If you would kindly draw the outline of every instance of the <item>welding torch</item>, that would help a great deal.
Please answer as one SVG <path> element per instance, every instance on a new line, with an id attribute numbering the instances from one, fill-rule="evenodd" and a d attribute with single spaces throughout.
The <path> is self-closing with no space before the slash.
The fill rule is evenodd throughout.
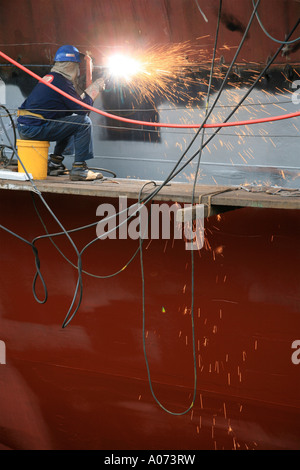
<path id="1" fill-rule="evenodd" d="M 106 71 L 107 67 L 98 66 L 94 66 L 92 57 L 90 55 L 88 51 L 85 56 L 86 72 L 86 85 L 87 87 L 81 97 L 82 99 L 84 96 L 84 94 L 88 94 L 94 101 L 105 88 L 105 83 L 108 78 Z M 100 77 L 98 72 L 98 78 L 93 81 L 93 71 L 95 68 L 103 70 Z"/>

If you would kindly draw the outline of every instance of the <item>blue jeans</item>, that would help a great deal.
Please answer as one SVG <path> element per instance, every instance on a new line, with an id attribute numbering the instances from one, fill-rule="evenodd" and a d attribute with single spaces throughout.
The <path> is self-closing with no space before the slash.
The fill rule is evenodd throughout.
<path id="1" fill-rule="evenodd" d="M 58 155 L 63 156 L 64 151 L 70 144 L 74 145 L 75 153 L 75 162 L 83 162 L 94 157 L 93 151 L 92 130 L 92 124 L 90 118 L 86 115 L 73 115 L 51 121 L 47 121 L 39 126 L 29 126 L 18 123 L 18 131 L 21 139 L 26 140 L 52 141 L 56 141 L 54 152 L 54 155 Z"/>

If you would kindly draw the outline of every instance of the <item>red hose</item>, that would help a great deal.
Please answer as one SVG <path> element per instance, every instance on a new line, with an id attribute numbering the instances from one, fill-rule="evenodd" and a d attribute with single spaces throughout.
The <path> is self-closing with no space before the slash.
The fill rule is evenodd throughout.
<path id="1" fill-rule="evenodd" d="M 120 121 L 132 124 L 162 128 L 197 128 L 201 127 L 201 124 L 182 125 L 180 124 L 155 123 L 130 119 L 114 115 L 95 108 L 69 95 L 45 80 L 11 58 L 1 51 L 0 52 L 0 56 L 27 73 L 40 82 L 51 88 L 63 96 L 80 105 L 98 114 Z M 218 128 L 227 127 L 242 126 L 284 120 L 300 116 L 300 111 L 296 112 L 267 118 L 256 119 L 244 121 L 240 121 L 212 124 L 205 124 L 203 128 Z"/>

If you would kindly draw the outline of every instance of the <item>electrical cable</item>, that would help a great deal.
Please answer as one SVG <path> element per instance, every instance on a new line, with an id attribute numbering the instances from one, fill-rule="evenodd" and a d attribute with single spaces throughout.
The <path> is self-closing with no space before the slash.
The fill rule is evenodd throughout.
<path id="1" fill-rule="evenodd" d="M 240 43 L 234 55 L 234 56 L 221 85 L 213 104 L 207 113 L 200 127 L 191 141 L 169 174 L 162 184 L 148 197 L 145 202 L 152 198 L 172 179 L 196 156 L 199 150 L 185 163 L 181 169 L 176 171 L 181 162 L 192 146 L 203 128 L 209 127 L 205 125 L 208 119 L 212 113 L 226 85 L 227 81 L 235 62 L 246 39 L 251 25 L 255 16 L 255 12 L 258 7 L 260 0 L 258 0 L 256 7 L 252 13 Z M 234 112 L 238 109 L 237 105 Z"/>
<path id="2" fill-rule="evenodd" d="M 74 307 L 77 296 L 79 291 L 79 298 L 75 307 L 73 317 L 81 305 L 83 288 L 82 279 L 82 263 L 81 259 L 80 254 L 74 242 L 71 237 L 62 224 L 51 209 L 39 190 L 37 188 L 33 180 L 27 171 L 27 170 L 18 154 L 18 152 L 16 148 L 11 141 L 10 137 L 7 135 L 10 144 L 14 149 L 16 156 L 32 186 L 33 190 L 40 198 L 46 208 L 56 222 L 60 227 L 62 231 L 67 237 L 74 249 L 77 255 L 78 263 L 78 278 L 72 301 L 68 311 L 67 316 L 70 315 Z M 38 252 L 35 246 L 35 239 L 29 244 L 32 246 L 33 252 L 35 256 L 36 272 L 33 282 L 33 294 L 38 303 L 45 303 L 47 299 L 47 292 L 46 285 L 41 274 L 40 267 L 40 261 L 38 257 Z M 36 294 L 36 282 L 39 277 L 44 288 L 45 295 L 43 300 L 39 299 Z M 9 231 L 1 225 L 0 228 Z M 19 240 L 23 238 L 18 236 Z M 64 329 L 64 324 L 62 326 Z"/>
<path id="3" fill-rule="evenodd" d="M 36 204 L 34 197 L 34 193 L 31 193 L 32 200 L 34 208 L 41 223 L 49 239 L 55 248 L 60 254 L 73 268 L 77 269 L 77 266 L 69 259 L 67 257 L 60 249 L 57 245 L 52 238 L 51 234 L 50 234 L 44 221 L 41 216 Z M 131 263 L 137 255 L 140 248 L 138 248 L 129 260 L 124 265 L 124 266 L 117 271 L 111 274 L 105 275 L 98 275 L 94 274 L 82 269 L 82 273 L 91 277 L 98 279 L 107 279 L 115 276 L 119 274 L 125 270 Z M 86 247 L 81 251 L 81 257 L 86 248 Z"/>
<path id="4" fill-rule="evenodd" d="M 198 0 L 195 0 L 197 6 L 199 11 L 200 11 L 201 14 L 205 22 L 208 23 L 208 20 L 206 16 L 202 10 L 198 2 Z"/>
<path id="5" fill-rule="evenodd" d="M 209 103 L 211 91 L 214 68 L 216 55 L 217 45 L 219 34 L 220 21 L 222 8 L 222 0 L 219 0 L 219 7 L 217 27 L 215 38 L 211 68 L 209 80 L 208 90 L 207 92 L 205 118 L 206 118 L 209 112 Z M 194 204 L 195 192 L 198 177 L 200 162 L 202 154 L 205 131 L 205 128 L 203 128 L 202 131 L 201 143 L 199 151 L 198 161 L 193 184 L 192 199 L 192 205 Z M 192 256 L 193 259 L 193 253 Z"/>
<path id="6" fill-rule="evenodd" d="M 256 10 L 256 17 L 259 24 L 265 35 L 273 41 L 280 44 L 284 45 L 288 45 L 293 44 L 299 41 L 300 41 L 300 37 L 290 41 L 285 40 L 285 41 L 278 40 L 271 36 L 268 32 L 263 25 L 259 16 L 258 12 Z M 252 0 L 253 7 L 255 8 L 255 2 L 256 1 Z"/>
<path id="7" fill-rule="evenodd" d="M 80 270 L 81 274 L 83 273 L 81 261 L 82 255 L 86 249 L 99 239 L 106 237 L 129 220 L 134 217 L 139 209 L 140 204 L 137 203 L 132 205 L 130 209 L 135 206 L 137 206 L 134 212 L 117 226 L 112 229 L 101 236 L 97 236 L 94 240 L 90 241 L 82 250 L 79 254 L 80 260 Z M 51 238 L 63 235 L 67 232 L 69 234 L 76 231 L 83 230 L 89 228 L 98 224 L 98 222 L 66 231 L 55 233 L 49 234 L 47 230 L 47 234 L 38 236 L 33 239 L 32 244 L 34 245 L 40 240 L 47 238 Z M 82 284 L 79 284 L 79 279 L 74 293 L 78 292 L 79 286 L 81 287 L 80 294 L 80 302 L 78 302 L 78 305 L 71 315 L 71 311 L 74 305 L 75 293 L 72 304 L 63 322 L 62 327 L 65 328 L 70 322 L 74 317 L 78 310 L 82 299 Z M 140 248 L 138 248 L 127 264 L 116 273 L 104 277 L 112 277 L 116 274 L 121 273 L 136 256 Z M 119 211 L 119 215 L 123 213 L 127 212 L 127 208 L 120 212 Z M 62 254 L 64 258 L 72 264 L 62 253 L 58 248 L 58 251 Z M 106 221 L 116 216 L 106 217 Z M 102 276 L 91 275 L 95 277 L 103 278 Z M 56 248 L 57 246 L 55 243 L 54 245 Z M 87 272 L 86 274 L 92 275 Z M 155 185 L 157 183 L 153 182 Z"/>
<path id="8" fill-rule="evenodd" d="M 142 327 L 143 349 L 149 385 L 151 394 L 153 398 L 160 408 L 169 414 L 175 416 L 181 416 L 187 414 L 193 407 L 195 402 L 197 390 L 197 369 L 195 351 L 195 336 L 194 321 L 193 314 L 191 314 L 192 322 L 193 350 L 193 362 L 194 378 L 193 397 L 191 403 L 188 408 L 181 412 L 175 412 L 170 410 L 163 405 L 156 395 L 153 387 L 151 374 L 146 345 L 146 318 L 145 295 L 145 279 L 144 272 L 143 251 L 142 249 L 143 239 L 141 235 L 141 229 L 140 232 L 139 243 L 140 263 L 142 286 Z M 143 188 L 148 184 L 153 183 L 151 182 L 144 184 L 139 193 L 138 199 L 138 203 L 142 205 L 141 199 Z M 142 227 L 141 214 L 139 211 L 139 221 L 140 227 Z"/>
<path id="9" fill-rule="evenodd" d="M 12 150 L 13 152 L 10 158 L 7 163 L 5 163 L 4 167 L 6 167 L 10 165 L 12 161 L 15 154 L 15 152 L 14 148 L 16 147 L 16 143 L 17 139 L 15 127 L 12 117 L 9 111 L 4 105 L 0 104 L 0 108 L 4 109 L 6 112 L 11 122 L 12 127 L 14 136 L 14 145 L 12 146 L 8 146 L 6 145 L 4 146 Z M 4 125 L 1 114 L 0 117 L 0 119 L 2 127 L 7 138 L 8 138 L 8 134 Z"/>
<path id="10" fill-rule="evenodd" d="M 224 122 L 226 124 L 227 122 L 239 108 L 239 107 L 245 100 L 249 95 L 259 81 L 267 71 L 274 61 L 282 49 L 283 47 L 283 43 L 278 49 L 257 78 L 250 88 L 249 88 L 244 96 L 227 117 Z M 190 162 L 194 159 L 198 152 L 196 152 L 186 161 L 182 167 L 173 174 L 173 178 L 177 176 Z M 204 149 L 208 144 L 217 134 L 221 130 L 218 127 L 216 130 L 210 137 L 203 145 Z M 288 38 L 290 37 L 298 26 L 300 22 L 300 17 L 291 31 L 288 36 Z"/>
<path id="11" fill-rule="evenodd" d="M 101 172 L 105 172 L 111 174 L 113 178 L 116 178 L 117 175 L 116 174 L 114 171 L 102 168 L 93 167 L 89 167 L 89 170 L 99 171 Z"/>
<path id="12" fill-rule="evenodd" d="M 36 272 L 33 281 L 33 294 L 35 299 L 38 303 L 42 304 L 46 302 L 48 296 L 46 284 L 40 270 L 40 261 L 37 248 L 34 246 L 32 242 L 30 242 L 16 233 L 12 231 L 6 227 L 0 224 L 0 228 L 23 242 L 27 244 L 32 248 L 34 255 L 35 260 Z M 36 283 L 38 276 L 42 283 L 44 291 L 44 299 L 40 300 L 36 294 L 35 289 Z"/>
<path id="13" fill-rule="evenodd" d="M 138 211 L 140 216 L 140 209 L 142 205 L 140 201 L 140 197 L 144 188 L 148 185 L 153 183 L 156 187 L 156 183 L 154 181 L 150 181 L 145 183 L 140 190 L 139 194 L 138 203 L 138 207 L 134 215 L 135 215 Z M 65 328 L 71 322 L 74 317 L 76 313 L 76 310 L 71 316 L 69 312 L 66 316 L 63 323 L 63 328 Z M 136 251 L 130 261 L 131 262 L 140 251 L 141 253 L 142 245 L 144 239 L 143 237 L 141 242 L 141 237 L 138 239 L 140 240 L 138 249 Z M 83 253 L 90 245 L 90 243 L 89 242 L 83 249 L 80 254 L 81 257 Z M 140 220 L 140 235 L 142 231 L 142 224 Z M 109 232 L 106 232 L 105 235 L 106 237 Z M 112 231 L 116 230 L 116 228 L 115 227 Z M 98 241 L 100 237 L 97 237 Z M 122 271 L 123 269 L 118 272 L 118 273 Z M 150 218 L 150 214 L 149 212 L 149 216 Z"/>
<path id="14" fill-rule="evenodd" d="M 157 397 L 153 389 L 150 368 L 147 356 L 145 334 L 145 283 L 142 244 L 142 238 L 140 234 L 139 240 L 140 242 L 140 260 L 142 283 L 142 298 L 143 320 L 143 346 L 148 378 L 151 394 L 158 405 L 166 412 L 172 415 L 179 416 L 187 414 L 193 407 L 196 399 L 197 385 L 197 372 L 195 331 L 194 308 L 194 259 L 193 248 L 191 251 L 191 311 L 192 335 L 193 366 L 194 376 L 194 384 L 192 401 L 188 407 L 183 412 L 174 412 L 166 408 Z M 214 67 L 219 31 L 222 6 L 222 0 L 219 0 L 219 8 L 217 26 L 210 75 L 206 104 L 206 118 L 209 113 L 208 108 L 209 99 L 211 88 Z M 200 149 L 197 169 L 195 174 L 192 198 L 192 205 L 194 204 L 195 182 L 196 184 L 201 155 L 201 149 Z M 139 193 L 138 203 L 141 203 L 141 198 L 143 187 Z M 139 212 L 140 228 L 141 226 L 141 215 Z M 203 144 L 203 138 L 205 131 L 203 128 L 202 142 Z M 193 232 L 191 226 L 191 234 Z"/>

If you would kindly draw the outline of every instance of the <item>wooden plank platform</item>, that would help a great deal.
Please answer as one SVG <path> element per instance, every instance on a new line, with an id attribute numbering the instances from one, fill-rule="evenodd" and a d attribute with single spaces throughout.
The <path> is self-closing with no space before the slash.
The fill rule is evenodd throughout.
<path id="1" fill-rule="evenodd" d="M 259 186 L 211 186 L 197 185 L 195 195 L 195 203 L 203 203 L 206 207 L 205 217 L 214 214 L 243 207 L 283 209 L 300 209 L 300 190 L 275 187 Z M 147 181 L 143 180 L 123 179 L 107 179 L 90 182 L 71 182 L 67 175 L 58 177 L 49 177 L 45 180 L 34 180 L 37 189 L 42 193 L 50 193 L 107 198 L 117 198 L 124 195 L 129 199 L 138 200 L 140 192 Z M 162 188 L 154 199 L 158 201 L 186 203 L 191 203 L 193 184 L 172 182 L 170 184 Z M 34 186 L 28 181 L 16 181 L 0 179 L 0 189 L 4 190 L 25 191 L 32 191 Z M 143 188 L 143 195 L 151 193 L 155 187 L 152 183 Z"/>

